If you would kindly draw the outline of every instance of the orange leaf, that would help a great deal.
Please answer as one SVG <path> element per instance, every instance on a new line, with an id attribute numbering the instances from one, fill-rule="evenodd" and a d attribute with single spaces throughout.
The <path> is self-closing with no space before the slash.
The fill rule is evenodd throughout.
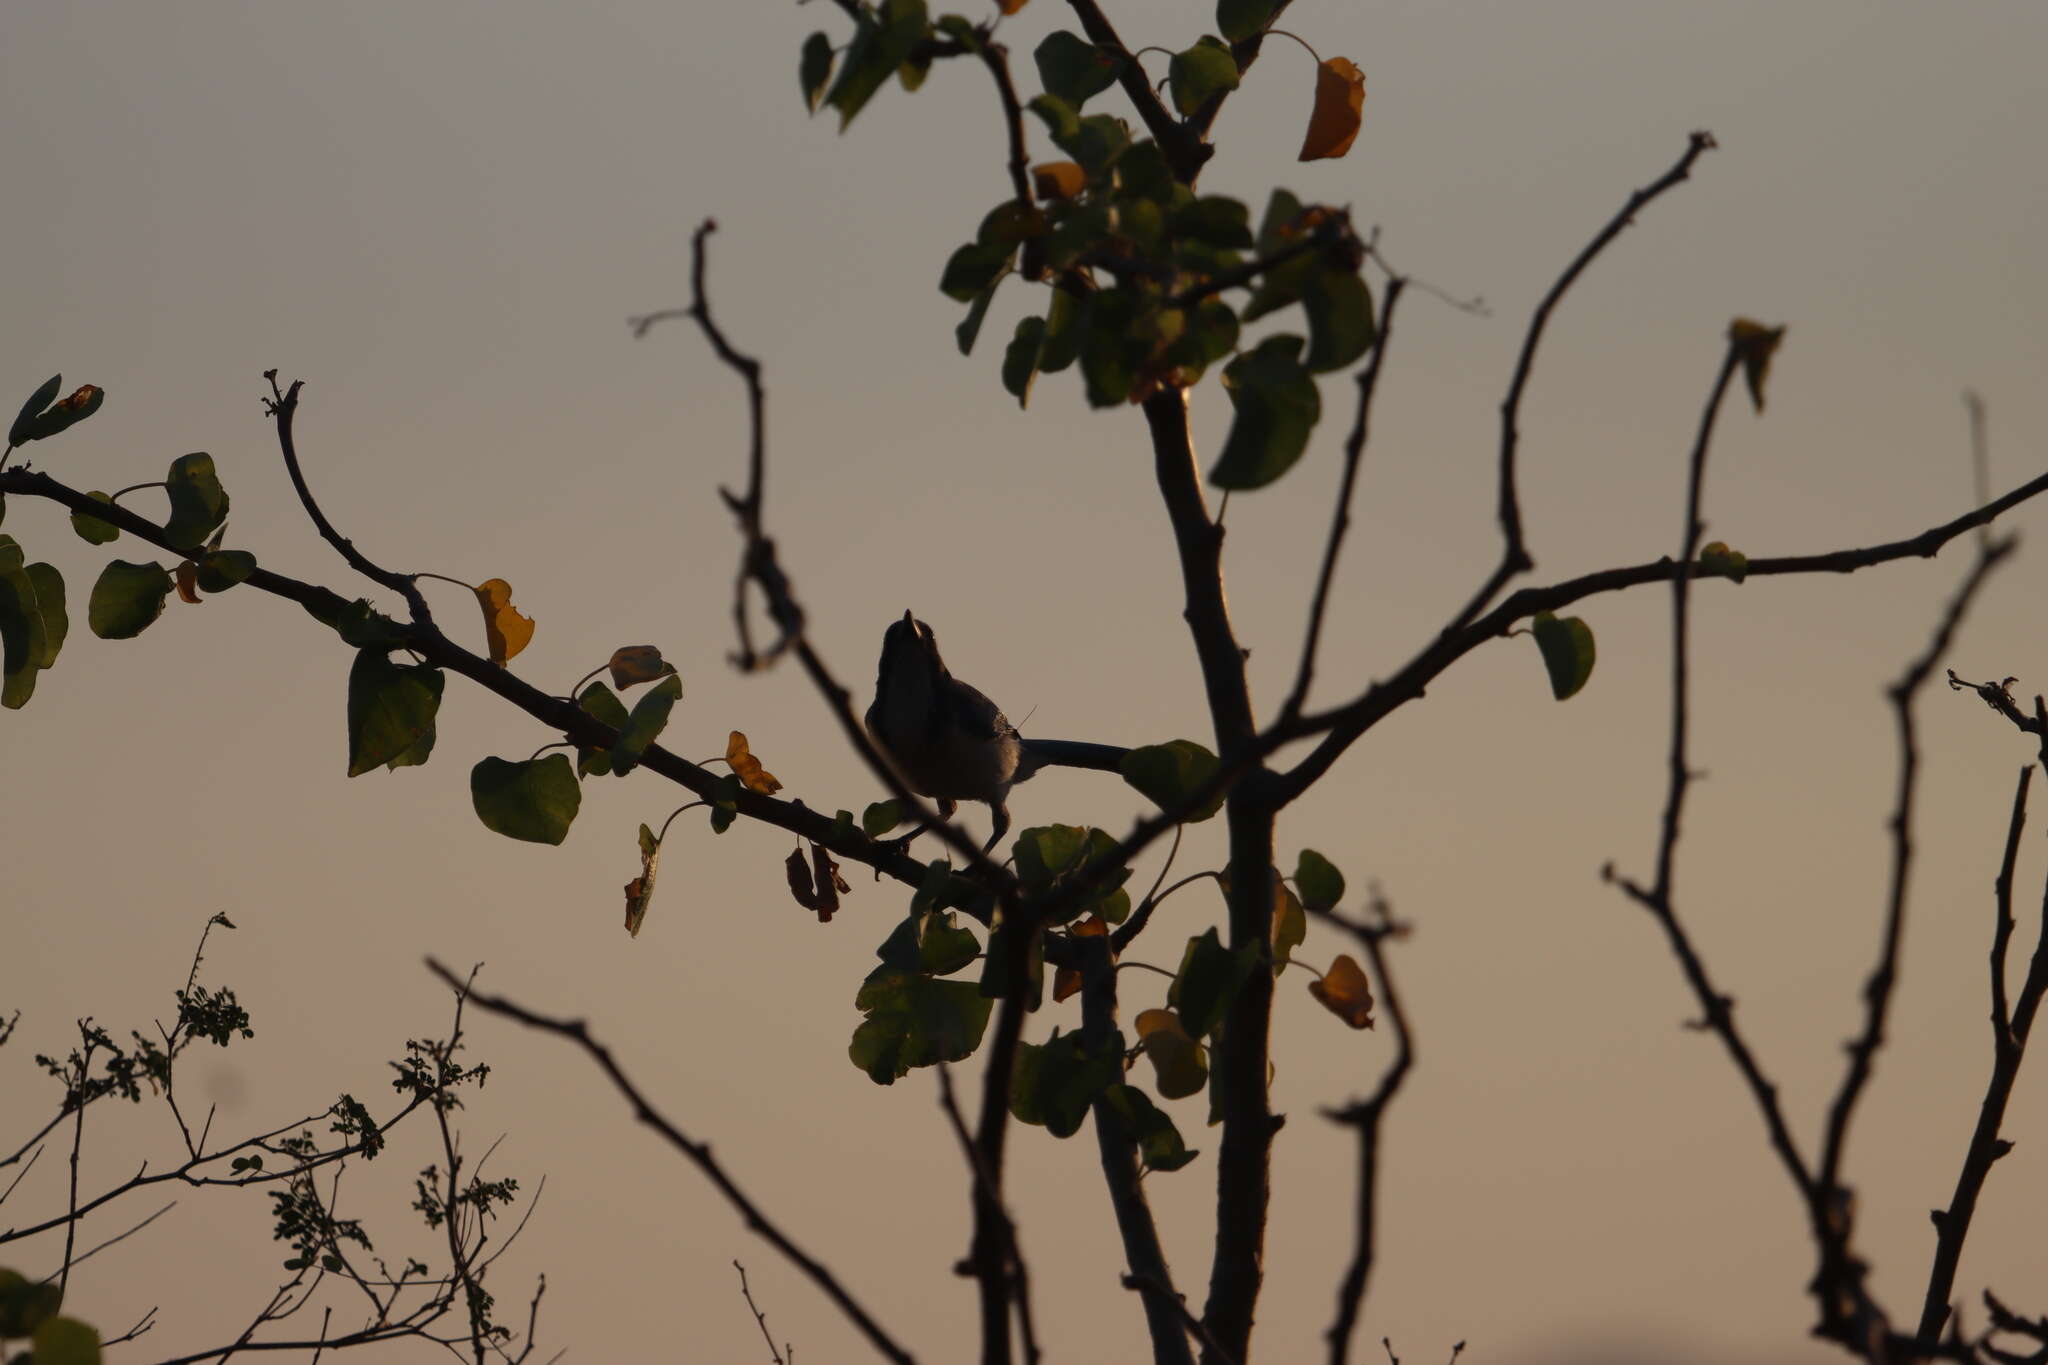
<path id="1" fill-rule="evenodd" d="M 1072 199 L 1081 194 L 1086 186 L 1086 173 L 1080 165 L 1069 160 L 1035 165 L 1032 170 L 1034 192 L 1042 199 Z"/>
<path id="2" fill-rule="evenodd" d="M 1177 1014 L 1166 1009 L 1150 1009 L 1141 1012 L 1134 1022 L 1144 1049 L 1155 1065 L 1158 1094 L 1167 1099 L 1182 1098 L 1199 1092 L 1207 1082 L 1208 1066 L 1204 1050 L 1187 1033 Z"/>
<path id="3" fill-rule="evenodd" d="M 493 578 L 474 588 L 483 612 L 488 652 L 493 663 L 502 666 L 524 649 L 533 638 L 535 622 L 518 612 L 511 602 L 511 587 L 505 580 Z"/>
<path id="4" fill-rule="evenodd" d="M 1349 59 L 1334 57 L 1319 63 L 1312 115 L 1298 159 L 1302 161 L 1341 157 L 1350 149 L 1362 122 L 1364 91 L 1364 75 Z"/>
<path id="5" fill-rule="evenodd" d="M 1359 964 L 1348 955 L 1338 955 L 1323 978 L 1309 981 L 1308 989 L 1316 999 L 1354 1029 L 1372 1028 L 1375 1024 L 1372 1014 L 1374 1002 L 1368 979 Z"/>
<path id="6" fill-rule="evenodd" d="M 658 647 L 651 645 L 622 647 L 614 651 L 608 666 L 615 687 L 622 691 L 637 684 L 651 681 L 675 670 L 663 661 Z"/>
<path id="7" fill-rule="evenodd" d="M 1014 14 L 1021 10 L 1030 0 L 996 0 L 998 10 L 1005 16 Z"/>
<path id="8" fill-rule="evenodd" d="M 1053 996 L 1055 1002 L 1062 1002 L 1076 994 L 1081 990 L 1083 984 L 1082 973 L 1076 968 L 1062 966 L 1056 969 Z"/>
<path id="9" fill-rule="evenodd" d="M 747 788 L 762 795 L 771 795 L 780 790 L 782 783 L 764 769 L 759 760 L 749 753 L 748 742 L 742 731 L 733 730 L 730 734 L 725 759 Z"/>
<path id="10" fill-rule="evenodd" d="M 190 559 L 180 562 L 174 573 L 176 589 L 182 601 L 191 604 L 198 604 L 201 600 L 196 581 L 196 563 Z"/>
<path id="11" fill-rule="evenodd" d="M 653 893 L 660 855 L 660 843 L 646 824 L 639 827 L 639 845 L 642 863 L 642 874 L 624 887 L 626 899 L 625 925 L 630 935 L 636 937 L 644 920 Z"/>

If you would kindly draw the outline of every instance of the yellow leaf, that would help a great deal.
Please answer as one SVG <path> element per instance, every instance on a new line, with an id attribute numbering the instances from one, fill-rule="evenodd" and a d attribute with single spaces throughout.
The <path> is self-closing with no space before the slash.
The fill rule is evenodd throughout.
<path id="1" fill-rule="evenodd" d="M 780 790 L 782 783 L 764 769 L 759 760 L 749 753 L 748 742 L 742 731 L 733 730 L 730 735 L 725 757 L 728 763 L 747 788 L 761 795 L 771 795 Z"/>
<path id="2" fill-rule="evenodd" d="M 1306 938 L 1307 918 L 1303 904 L 1281 880 L 1276 869 L 1274 874 L 1275 904 L 1271 925 L 1271 941 L 1276 971 L 1290 961 L 1292 953 Z"/>
<path id="3" fill-rule="evenodd" d="M 1786 331 L 1784 326 L 1770 327 L 1748 318 L 1735 318 L 1729 326 L 1728 338 L 1743 366 L 1746 382 L 1756 410 L 1762 412 L 1764 405 L 1764 386 L 1773 356 Z"/>
<path id="4" fill-rule="evenodd" d="M 1021 10 L 1030 0 L 996 0 L 998 10 L 1005 16 L 1014 14 Z"/>
<path id="5" fill-rule="evenodd" d="M 518 612 L 511 602 L 511 587 L 505 580 L 493 578 L 474 588 L 483 612 L 489 657 L 493 663 L 502 666 L 523 650 L 532 639 L 535 627 L 534 621 Z"/>
<path id="6" fill-rule="evenodd" d="M 1364 91 L 1364 75 L 1349 59 L 1334 57 L 1319 63 L 1312 115 L 1298 159 L 1302 161 L 1342 157 L 1350 148 L 1361 126 Z"/>
<path id="7" fill-rule="evenodd" d="M 178 594 L 183 601 L 189 604 L 197 604 L 202 600 L 197 588 L 195 562 L 189 559 L 181 562 L 174 571 L 174 580 Z"/>
<path id="8" fill-rule="evenodd" d="M 1323 977 L 1309 982 L 1308 990 L 1319 1002 L 1354 1029 L 1373 1028 L 1375 1023 L 1372 1015 L 1374 1002 L 1368 979 L 1359 964 L 1348 955 L 1339 955 Z"/>
<path id="9" fill-rule="evenodd" d="M 1167 1099 L 1182 1098 L 1199 1092 L 1208 1080 L 1208 1065 L 1205 1050 L 1188 1035 L 1177 1014 L 1170 1010 L 1150 1009 L 1138 1014 L 1135 1024 L 1143 1048 L 1155 1066 L 1158 1094 Z"/>
<path id="10" fill-rule="evenodd" d="M 642 863 L 641 876 L 626 884 L 624 889 L 626 898 L 625 925 L 630 935 L 636 937 L 645 918 L 654 889 L 660 855 L 660 843 L 646 824 L 639 827 L 639 845 Z"/>
<path id="11" fill-rule="evenodd" d="M 1086 186 L 1086 174 L 1081 166 L 1071 160 L 1039 164 L 1032 168 L 1034 192 L 1042 199 L 1072 199 L 1081 194 Z"/>

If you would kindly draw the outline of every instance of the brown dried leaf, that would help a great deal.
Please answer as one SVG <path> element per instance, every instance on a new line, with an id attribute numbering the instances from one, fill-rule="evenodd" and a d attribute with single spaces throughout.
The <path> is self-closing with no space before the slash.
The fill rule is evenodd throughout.
<path id="1" fill-rule="evenodd" d="M 631 936 L 637 936 L 646 915 L 654 889 L 660 855 L 660 843 L 646 824 L 639 827 L 639 846 L 642 863 L 642 874 L 624 887 L 626 899 L 625 926 Z"/>
<path id="2" fill-rule="evenodd" d="M 840 906 L 839 896 L 850 893 L 850 888 L 840 875 L 837 864 L 823 847 L 813 843 L 811 858 L 807 861 L 801 843 L 784 862 L 790 891 L 800 905 L 817 913 L 821 923 L 828 922 Z"/>
<path id="3" fill-rule="evenodd" d="M 523 616 L 511 603 L 511 586 L 504 579 L 492 578 L 474 588 L 483 613 L 488 652 L 492 663 L 502 666 L 522 651 L 531 641 L 535 628 L 534 620 Z"/>
<path id="4" fill-rule="evenodd" d="M 780 781 L 764 769 L 759 760 L 750 753 L 747 739 L 741 731 L 733 730 L 730 735 L 725 757 L 728 763 L 747 788 L 761 795 L 772 795 L 783 787 Z"/>
<path id="5" fill-rule="evenodd" d="M 620 647 L 612 655 L 608 666 L 615 688 L 622 691 L 634 685 L 652 681 L 673 671 L 662 659 L 659 648 L 652 645 Z"/>
<path id="6" fill-rule="evenodd" d="M 196 563 L 188 559 L 179 563 L 174 572 L 174 580 L 177 592 L 181 600 L 189 604 L 199 604 L 202 600 L 197 587 L 196 572 Z"/>
<path id="7" fill-rule="evenodd" d="M 1359 964 L 1350 955 L 1338 955 L 1323 978 L 1309 981 L 1308 990 L 1319 1002 L 1354 1029 L 1374 1028 L 1375 1024 L 1372 1014 L 1374 1003 L 1369 981 Z"/>
<path id="8" fill-rule="evenodd" d="M 1361 126 L 1364 94 L 1364 76 L 1357 66 L 1343 57 L 1333 57 L 1319 63 L 1311 118 L 1298 159 L 1302 161 L 1342 157 L 1350 148 Z"/>

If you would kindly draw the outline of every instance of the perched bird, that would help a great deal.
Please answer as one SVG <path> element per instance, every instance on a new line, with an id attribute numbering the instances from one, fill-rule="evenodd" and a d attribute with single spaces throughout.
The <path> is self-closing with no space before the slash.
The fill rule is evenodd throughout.
<path id="1" fill-rule="evenodd" d="M 931 629 L 907 611 L 886 630 L 879 663 L 875 700 L 865 715 L 866 728 L 913 792 L 936 799 L 940 813 L 950 819 L 960 799 L 986 802 L 992 810 L 993 829 L 984 851 L 994 848 L 1011 825 L 1006 800 L 1024 754 L 1023 740 L 995 703 L 974 687 L 953 677 L 944 663 Z"/>

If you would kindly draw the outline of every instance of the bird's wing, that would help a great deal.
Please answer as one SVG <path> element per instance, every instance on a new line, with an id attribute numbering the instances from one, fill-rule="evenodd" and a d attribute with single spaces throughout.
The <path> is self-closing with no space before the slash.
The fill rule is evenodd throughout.
<path id="1" fill-rule="evenodd" d="M 997 739 L 1015 736 L 1017 732 L 996 704 L 977 689 L 955 678 L 948 680 L 950 685 L 945 689 L 946 702 L 955 723 L 962 733 L 976 739 Z"/>

